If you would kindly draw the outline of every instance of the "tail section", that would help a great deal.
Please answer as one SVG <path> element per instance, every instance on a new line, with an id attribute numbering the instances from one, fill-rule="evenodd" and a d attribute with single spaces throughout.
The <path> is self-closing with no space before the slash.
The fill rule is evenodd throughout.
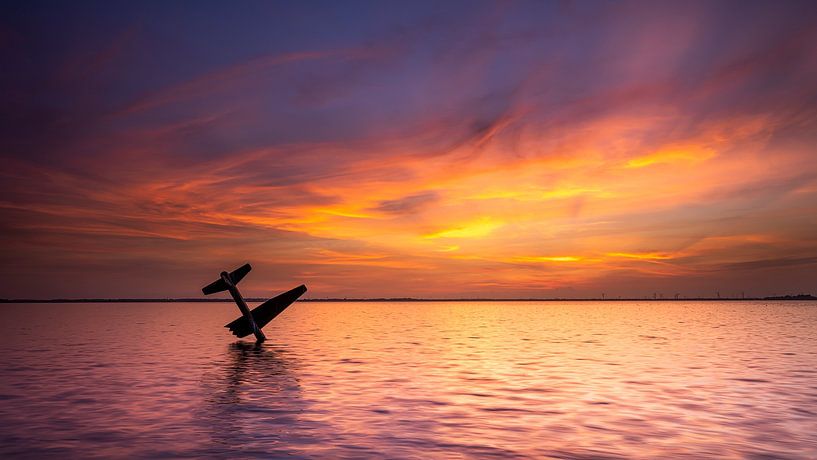
<path id="1" fill-rule="evenodd" d="M 229 277 L 233 284 L 234 285 L 238 284 L 252 268 L 250 264 L 246 264 L 229 273 Z M 220 278 L 206 286 L 202 290 L 205 295 L 211 294 L 227 290 L 228 287 L 224 280 Z"/>
<path id="2" fill-rule="evenodd" d="M 282 312 L 308 290 L 305 285 L 300 285 L 265 302 L 251 311 L 253 318 L 259 329 L 263 327 Z M 252 328 L 246 318 L 243 316 L 224 326 L 230 329 L 233 334 L 240 338 L 249 335 L 253 333 Z"/>

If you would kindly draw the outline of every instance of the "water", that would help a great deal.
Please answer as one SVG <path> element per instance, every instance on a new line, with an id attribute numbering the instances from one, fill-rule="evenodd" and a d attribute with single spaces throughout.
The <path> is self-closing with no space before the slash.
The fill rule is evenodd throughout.
<path id="1" fill-rule="evenodd" d="M 483 302 L 385 303 L 297 303 L 264 329 L 271 340 L 258 348 L 251 341 L 237 341 L 222 326 L 239 314 L 232 304 L 0 304 L 0 457 L 61 458 L 255 457 L 334 458 L 534 457 L 583 458 L 817 458 L 817 302 Z"/>

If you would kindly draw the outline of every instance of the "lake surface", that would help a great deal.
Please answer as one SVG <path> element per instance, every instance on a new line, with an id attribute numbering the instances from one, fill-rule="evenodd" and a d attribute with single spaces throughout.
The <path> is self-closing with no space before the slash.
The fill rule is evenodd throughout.
<path id="1" fill-rule="evenodd" d="M 636 458 L 817 458 L 817 302 L 612 302 L 440 302 L 296 303 L 264 329 L 270 340 L 261 346 L 236 339 L 222 326 L 239 315 L 230 303 L 0 304 L 0 457 L 59 458 L 261 457 L 334 458 L 550 457 L 567 459 Z"/>

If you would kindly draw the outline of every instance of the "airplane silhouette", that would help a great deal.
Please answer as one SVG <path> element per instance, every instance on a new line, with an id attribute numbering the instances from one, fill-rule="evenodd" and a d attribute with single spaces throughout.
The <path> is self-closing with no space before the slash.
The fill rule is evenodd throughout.
<path id="1" fill-rule="evenodd" d="M 219 279 L 202 288 L 203 293 L 207 295 L 228 290 L 242 313 L 242 316 L 224 326 L 230 329 L 233 334 L 240 338 L 244 337 L 250 334 L 254 334 L 258 342 L 264 342 L 266 338 L 261 329 L 263 327 L 282 312 L 291 304 L 307 291 L 306 285 L 301 285 L 266 301 L 251 311 L 238 290 L 237 285 L 252 268 L 248 263 L 231 272 L 222 271 Z"/>

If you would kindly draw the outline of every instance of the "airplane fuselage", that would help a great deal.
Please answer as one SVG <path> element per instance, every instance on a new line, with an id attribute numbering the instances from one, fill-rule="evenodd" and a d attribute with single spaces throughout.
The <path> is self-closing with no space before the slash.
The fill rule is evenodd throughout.
<path id="1" fill-rule="evenodd" d="M 218 279 L 202 288 L 202 294 L 207 295 L 225 291 L 229 291 L 232 297 L 242 314 L 239 318 L 225 325 L 236 337 L 242 338 L 254 334 L 258 342 L 264 342 L 266 338 L 261 329 L 308 290 L 303 284 L 266 301 L 251 311 L 238 290 L 237 285 L 252 269 L 251 265 L 247 263 L 230 272 L 222 271 Z"/>
<path id="2" fill-rule="evenodd" d="M 227 286 L 228 290 L 242 313 L 249 323 L 258 342 L 262 342 L 266 340 L 266 337 L 257 325 L 249 308 L 238 290 L 237 286 L 232 281 L 228 272 L 224 271 L 219 275 Z"/>

